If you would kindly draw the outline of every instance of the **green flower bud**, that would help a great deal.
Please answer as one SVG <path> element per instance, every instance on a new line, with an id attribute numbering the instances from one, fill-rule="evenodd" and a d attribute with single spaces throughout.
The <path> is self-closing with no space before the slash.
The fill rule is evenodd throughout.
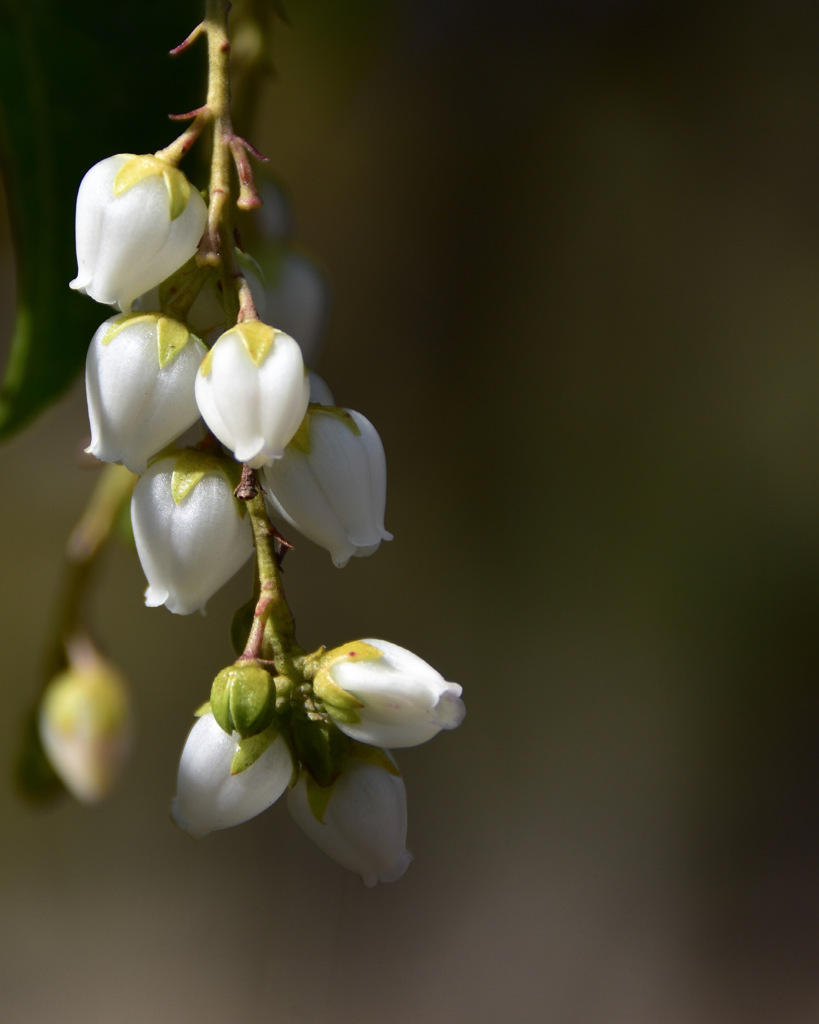
<path id="1" fill-rule="evenodd" d="M 218 724 L 227 733 L 237 732 L 243 738 L 259 734 L 270 725 L 275 715 L 276 705 L 276 690 L 273 678 L 258 662 L 246 661 L 225 668 L 216 677 L 211 688 L 211 709 Z"/>

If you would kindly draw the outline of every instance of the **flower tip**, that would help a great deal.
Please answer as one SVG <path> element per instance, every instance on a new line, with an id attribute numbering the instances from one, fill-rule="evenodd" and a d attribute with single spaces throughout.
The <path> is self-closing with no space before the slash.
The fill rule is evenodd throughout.
<path id="1" fill-rule="evenodd" d="M 362 874 L 362 879 L 366 888 L 373 888 L 377 882 L 387 883 L 400 880 L 404 875 L 412 860 L 412 855 L 407 850 L 403 850 L 390 867 L 381 871 L 379 875 L 371 874 L 366 875 Z"/>
<path id="2" fill-rule="evenodd" d="M 179 803 L 179 799 L 176 795 L 172 801 L 170 812 L 170 817 L 174 824 L 189 835 L 193 839 L 198 840 L 203 838 L 210 834 L 211 829 L 205 829 L 197 828 L 191 823 L 184 818 L 180 811 Z"/>
<path id="3" fill-rule="evenodd" d="M 461 725 L 466 715 L 465 705 L 460 696 L 462 688 L 456 684 L 447 684 L 453 688 L 442 694 L 435 709 L 435 722 L 442 729 L 449 730 L 454 729 Z"/>
<path id="4" fill-rule="evenodd" d="M 145 592 L 144 599 L 146 607 L 159 607 L 165 604 L 169 597 L 169 592 L 167 588 L 159 587 L 155 585 L 149 585 Z"/>

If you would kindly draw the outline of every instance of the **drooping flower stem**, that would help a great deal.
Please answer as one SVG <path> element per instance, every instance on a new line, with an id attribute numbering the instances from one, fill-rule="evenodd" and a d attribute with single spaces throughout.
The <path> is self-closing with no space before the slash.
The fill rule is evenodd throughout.
<path id="1" fill-rule="evenodd" d="M 130 499 L 137 477 L 122 466 L 112 464 L 104 467 L 86 507 L 68 539 L 65 552 L 67 564 L 52 646 L 48 655 L 45 675 L 48 679 L 66 665 L 66 646 L 73 636 L 83 632 L 81 609 L 91 573 L 98 556 L 111 537 L 122 509 Z"/>
<path id="2" fill-rule="evenodd" d="M 278 674 L 295 686 L 301 674 L 295 662 L 304 654 L 296 643 L 294 621 L 284 593 L 275 541 L 276 533 L 270 521 L 255 471 L 244 465 L 241 482 L 235 493 L 238 499 L 244 501 L 253 531 L 259 584 L 259 595 L 250 632 L 241 660 L 260 659 L 273 662 Z"/>

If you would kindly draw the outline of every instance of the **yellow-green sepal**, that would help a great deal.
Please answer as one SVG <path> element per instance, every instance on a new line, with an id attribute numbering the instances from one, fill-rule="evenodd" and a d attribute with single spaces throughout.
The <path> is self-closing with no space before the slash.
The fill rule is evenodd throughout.
<path id="1" fill-rule="evenodd" d="M 171 480 L 171 491 L 175 504 L 179 505 L 201 481 L 208 473 L 221 472 L 235 490 L 241 469 L 235 461 L 222 458 L 190 448 L 185 448 L 175 454 L 175 462 Z M 241 517 L 246 514 L 245 503 L 234 500 L 237 512 Z"/>
<path id="2" fill-rule="evenodd" d="M 308 773 L 305 779 L 305 787 L 308 804 L 313 815 L 319 823 L 323 823 L 323 818 L 333 793 L 334 789 L 334 785 L 323 786 L 319 785 Z"/>
<path id="3" fill-rule="evenodd" d="M 170 221 L 176 220 L 184 211 L 190 198 L 191 185 L 183 172 L 166 161 L 152 155 L 130 156 L 118 171 L 113 181 L 113 196 L 119 196 L 140 182 L 154 175 L 161 175 L 167 191 L 169 204 Z"/>
<path id="4" fill-rule="evenodd" d="M 382 768 L 390 774 L 396 777 L 401 777 L 401 773 L 386 751 L 383 749 L 354 741 L 350 754 L 350 759 Z"/>
<path id="5" fill-rule="evenodd" d="M 331 672 L 332 668 L 340 662 L 371 661 L 383 657 L 383 653 L 373 646 L 362 641 L 355 641 L 328 651 L 321 659 L 313 681 L 314 693 L 327 705 L 332 705 L 334 709 L 354 710 L 363 707 L 362 702 L 334 682 Z"/>
<path id="6" fill-rule="evenodd" d="M 236 334 L 244 346 L 248 354 L 256 366 L 260 366 L 274 345 L 276 334 L 281 333 L 274 328 L 257 320 L 248 320 L 237 324 L 219 338 L 215 344 L 230 335 Z M 210 374 L 212 367 L 213 347 L 202 361 L 199 372 L 206 377 Z"/>
<path id="7" fill-rule="evenodd" d="M 125 328 L 141 322 L 155 324 L 157 333 L 157 352 L 159 367 L 163 368 L 172 362 L 192 339 L 196 339 L 185 324 L 171 317 L 155 312 L 131 312 L 122 315 L 109 325 L 101 340 L 101 345 L 106 346 Z"/>
<path id="8" fill-rule="evenodd" d="M 287 446 L 305 455 L 309 455 L 312 449 L 311 428 L 311 417 L 315 415 L 329 415 L 340 421 L 356 436 L 360 436 L 360 429 L 351 415 L 346 409 L 336 406 L 327 406 L 316 403 L 310 403 L 307 412 L 297 430 Z"/>
<path id="9" fill-rule="evenodd" d="M 266 751 L 272 745 L 278 734 L 278 726 L 274 722 L 264 731 L 255 735 L 240 739 L 231 763 L 230 774 L 237 775 L 253 765 Z"/>

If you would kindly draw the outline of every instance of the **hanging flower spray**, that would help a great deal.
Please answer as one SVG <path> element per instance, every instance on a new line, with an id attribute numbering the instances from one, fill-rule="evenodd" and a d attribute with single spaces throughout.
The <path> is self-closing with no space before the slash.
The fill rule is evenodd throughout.
<path id="1" fill-rule="evenodd" d="M 252 212 L 262 205 L 249 158 L 254 148 L 234 133 L 230 111 L 228 12 L 227 0 L 207 0 L 205 19 L 174 52 L 179 55 L 202 37 L 208 48 L 208 87 L 205 105 L 185 116 L 191 124 L 171 145 L 153 155 L 114 154 L 91 168 L 80 185 L 76 210 L 77 275 L 70 286 L 117 310 L 94 334 L 87 358 L 86 383 L 92 438 L 88 452 L 114 467 L 91 508 L 97 540 L 111 524 L 111 509 L 132 491 L 131 516 L 138 554 L 148 582 L 145 602 L 181 615 L 204 609 L 209 598 L 255 554 L 255 599 L 238 659 L 219 672 L 182 752 L 171 816 L 195 837 L 242 823 L 265 809 L 285 794 L 293 818 L 324 852 L 371 884 L 398 879 L 408 867 L 406 793 L 396 762 L 388 749 L 417 745 L 463 721 L 461 691 L 420 658 L 393 643 L 373 638 L 307 652 L 299 646 L 279 571 L 286 544 L 270 515 L 328 550 L 336 566 L 375 552 L 392 535 L 385 529 L 386 461 L 378 432 L 362 414 L 335 406 L 328 386 L 305 367 L 303 353 L 313 345 L 263 320 L 259 267 L 235 243 L 232 206 Z M 39 727 L 44 749 L 69 790 L 90 802 L 106 794 L 128 746 L 127 708 L 119 676 L 73 627 L 72 660 L 42 700 Z M 199 137 L 212 137 L 210 179 L 203 197 L 178 166 Z M 239 179 L 234 192 L 231 164 Z"/>

